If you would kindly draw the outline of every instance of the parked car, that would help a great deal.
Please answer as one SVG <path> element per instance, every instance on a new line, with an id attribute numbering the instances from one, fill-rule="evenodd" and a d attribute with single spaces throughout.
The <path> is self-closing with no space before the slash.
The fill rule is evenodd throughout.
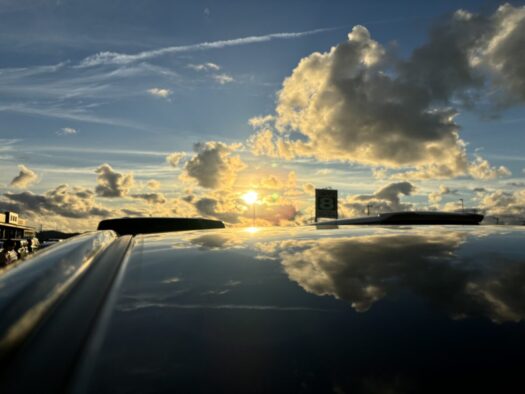
<path id="1" fill-rule="evenodd" d="M 40 247 L 40 243 L 38 239 L 39 238 L 34 237 L 32 238 L 27 238 L 28 246 L 27 245 L 29 253 L 32 253 L 37 251 Z"/>
<path id="2" fill-rule="evenodd" d="M 524 227 L 487 226 L 342 226 L 322 229 L 310 226 L 301 228 L 221 229 L 118 237 L 113 231 L 107 230 L 76 236 L 42 252 L 0 277 L 0 393 L 43 392 L 108 393 L 260 393 L 326 392 L 345 393 L 381 393 L 520 392 L 525 366 L 525 251 L 523 247 Z"/>
<path id="3" fill-rule="evenodd" d="M 50 240 L 43 241 L 41 244 L 41 248 L 46 248 L 48 247 L 56 244 L 63 241 L 62 239 L 48 239 Z"/>
<path id="4" fill-rule="evenodd" d="M 0 240 L 0 269 L 4 268 L 14 263 L 18 258 L 18 256 L 14 248 L 15 248 L 14 242 L 10 240 Z M 11 243 L 11 246 L 8 246 L 8 243 Z"/>
<path id="5" fill-rule="evenodd" d="M 18 259 L 20 259 L 28 255 L 29 253 L 28 245 L 28 241 L 25 239 L 11 239 L 15 244 L 14 248 L 14 252 L 16 255 Z M 3 245 L 6 241 L 5 239 L 0 241 L 2 246 L 1 247 L 3 250 Z"/>

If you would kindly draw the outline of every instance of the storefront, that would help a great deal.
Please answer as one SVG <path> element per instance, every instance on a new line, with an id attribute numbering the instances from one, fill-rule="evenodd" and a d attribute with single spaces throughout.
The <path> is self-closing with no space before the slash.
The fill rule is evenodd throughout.
<path id="1" fill-rule="evenodd" d="M 18 214 L 14 212 L 7 212 L 3 213 L 0 213 L 0 239 L 11 239 L 30 238 L 36 236 L 36 232 L 35 228 L 26 225 L 26 223 L 24 219 L 19 218 Z"/>

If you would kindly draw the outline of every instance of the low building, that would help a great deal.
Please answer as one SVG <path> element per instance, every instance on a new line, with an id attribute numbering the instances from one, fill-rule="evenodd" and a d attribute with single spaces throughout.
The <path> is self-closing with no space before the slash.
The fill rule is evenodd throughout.
<path id="1" fill-rule="evenodd" d="M 7 239 L 28 238 L 36 236 L 36 229 L 27 225 L 26 220 L 19 218 L 18 213 L 14 212 L 5 212 L 0 214 L 0 239 Z"/>

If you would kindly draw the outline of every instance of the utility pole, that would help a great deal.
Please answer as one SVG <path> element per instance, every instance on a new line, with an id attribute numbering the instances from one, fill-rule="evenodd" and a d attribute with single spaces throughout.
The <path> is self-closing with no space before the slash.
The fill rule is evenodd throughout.
<path id="1" fill-rule="evenodd" d="M 464 202 L 463 198 L 460 198 L 459 201 L 461 201 L 462 211 L 463 213 L 464 211 Z"/>

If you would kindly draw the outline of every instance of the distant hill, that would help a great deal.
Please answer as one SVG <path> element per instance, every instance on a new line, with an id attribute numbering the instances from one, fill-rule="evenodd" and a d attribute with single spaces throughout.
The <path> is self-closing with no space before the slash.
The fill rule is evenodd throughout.
<path id="1" fill-rule="evenodd" d="M 42 231 L 37 233 L 37 238 L 38 238 L 41 243 L 50 239 L 66 239 L 77 235 L 80 233 L 66 233 L 54 230 L 45 230 L 47 231 Z"/>

